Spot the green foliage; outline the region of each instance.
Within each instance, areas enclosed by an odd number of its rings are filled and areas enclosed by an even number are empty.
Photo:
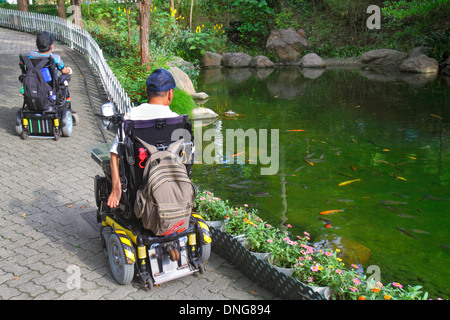
[[[408,1],[403,0],[399,1],[385,1],[382,10],[382,14],[398,19],[404,19],[415,15],[425,17],[431,12],[440,8],[440,7],[445,5],[448,6],[448,0],[433,0],[429,1],[417,0]]]
[[[232,4],[236,14],[238,14],[242,23],[237,28],[240,33],[241,37],[245,39],[245,41],[251,45],[257,44],[266,38],[269,32],[269,26],[272,22],[274,14],[274,10],[270,8],[266,0],[234,0]]]

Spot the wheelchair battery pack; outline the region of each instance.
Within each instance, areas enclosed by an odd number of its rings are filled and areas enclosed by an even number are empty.
[[[54,133],[55,121],[58,121],[57,125],[59,126],[59,119],[51,117],[45,118],[46,117],[38,118],[28,118],[24,117],[22,121],[23,125],[27,125],[29,128],[29,134],[34,136],[38,135],[49,136],[47,135],[52,135],[52,137]]]

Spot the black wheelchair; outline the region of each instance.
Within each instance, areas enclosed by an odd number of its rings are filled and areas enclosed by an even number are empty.
[[[141,220],[136,218],[133,209],[136,197],[136,193],[142,183],[143,168],[139,154],[139,149],[143,146],[138,142],[137,137],[161,150],[167,148],[169,144],[183,138],[181,157],[189,175],[193,160],[194,148],[191,124],[186,115],[173,118],[131,121],[123,121],[123,115],[106,116],[102,115],[97,115],[103,118],[103,123],[109,127],[118,128],[119,144],[118,148],[122,195],[119,207],[115,208],[108,207],[106,203],[112,188],[110,164],[109,144],[101,144],[90,148],[92,157],[102,168],[104,176],[96,175],[94,188],[97,209],[97,221],[102,224],[100,235],[105,254],[108,258],[112,275],[119,284],[128,284],[136,277],[143,286],[149,290],[154,286],[182,277],[196,273],[204,274],[205,268],[205,263],[209,258],[211,250],[211,235],[208,227],[201,216],[194,213],[190,215],[189,227],[180,232],[162,236],[155,236],[151,231],[144,228]]]
[[[38,105],[33,97],[28,96],[22,86],[22,93],[24,97],[24,102],[22,108],[17,112],[15,125],[16,133],[23,139],[30,137],[52,137],[57,140],[62,136],[68,137],[72,135],[73,127],[79,123],[79,118],[75,111],[71,108],[71,102],[68,88],[70,77],[65,75],[58,78],[55,63],[51,57],[44,57],[41,59],[31,59],[25,55],[20,55],[19,65],[22,73],[19,77],[19,81],[23,84],[28,70],[33,69],[41,73],[45,82],[42,84],[48,92],[48,98],[43,105]]]

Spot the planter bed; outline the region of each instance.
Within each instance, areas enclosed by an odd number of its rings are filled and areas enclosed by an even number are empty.
[[[259,259],[249,251],[236,239],[227,233],[213,227],[210,228],[212,236],[212,250],[232,264],[236,266],[251,280],[257,283],[266,289],[272,292],[280,298],[288,300],[326,300],[322,295],[314,291],[308,286],[291,277],[286,275],[275,268],[265,261]]]

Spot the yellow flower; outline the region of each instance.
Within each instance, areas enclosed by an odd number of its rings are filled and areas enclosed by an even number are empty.
[[[336,258],[336,261],[337,259],[340,263],[342,260],[341,258]]]
[[[358,297],[358,300],[366,300],[366,298],[362,296]]]
[[[337,249],[334,251],[339,252],[340,252],[340,249]]]
[[[384,295],[384,299],[386,300],[390,300],[392,298],[388,295]]]

